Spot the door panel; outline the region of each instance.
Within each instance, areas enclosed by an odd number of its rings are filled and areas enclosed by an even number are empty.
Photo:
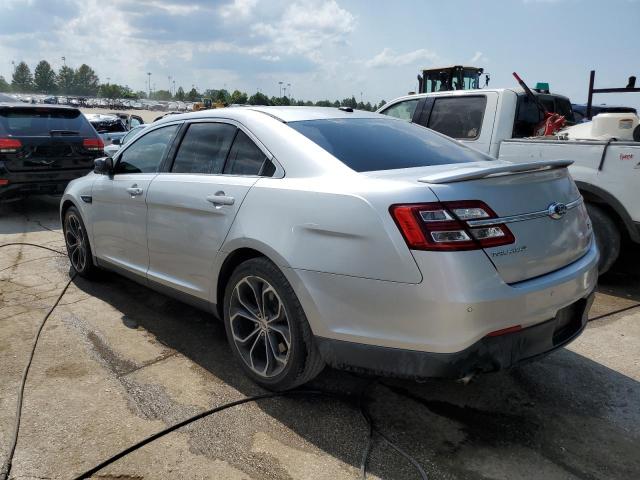
[[[148,210],[147,225],[149,264],[147,275],[149,279],[201,298],[208,299],[213,275],[212,269],[214,260],[248,191],[259,178],[241,176],[164,173],[157,176],[152,182],[147,199]]]
[[[96,256],[100,259],[106,260],[131,272],[145,276],[149,263],[146,233],[147,208],[146,201],[150,183],[157,175],[157,171],[162,162],[178,128],[178,125],[170,125],[152,131],[142,136],[126,147],[117,158],[113,176],[103,175],[94,183],[92,204],[93,220],[93,236]]]

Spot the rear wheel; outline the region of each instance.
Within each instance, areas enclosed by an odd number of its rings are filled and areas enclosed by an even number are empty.
[[[586,207],[592,222],[596,243],[600,252],[600,258],[598,267],[600,275],[606,273],[617,259],[620,253],[621,243],[621,238],[620,231],[611,217],[607,214],[605,210],[598,206],[587,202]]]
[[[72,267],[78,275],[87,278],[93,278],[96,274],[97,268],[93,263],[92,253],[86,229],[81,217],[76,207],[70,207],[65,213],[63,226],[63,230],[68,257]]]
[[[233,273],[226,287],[224,302],[224,321],[229,343],[234,355],[239,361],[245,373],[257,383],[268,389],[277,391],[290,389],[310,381],[325,367],[314,343],[313,336],[302,307],[291,286],[280,270],[266,258],[253,258],[239,265]]]

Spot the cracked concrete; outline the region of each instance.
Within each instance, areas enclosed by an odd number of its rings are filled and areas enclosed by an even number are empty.
[[[150,434],[202,410],[263,391],[244,377],[230,356],[222,326],[210,316],[115,275],[105,274],[101,280],[91,283],[77,277],[44,328],[26,388],[23,418],[11,479],[69,479]],[[640,478],[640,383],[640,308],[609,315],[590,323],[584,334],[567,348],[512,371],[478,377],[468,385],[438,379],[420,383],[385,378],[370,391],[370,410],[378,427],[419,461],[431,478],[496,479],[526,478],[571,479]],[[99,472],[94,478],[105,479],[223,478],[228,479],[357,479],[367,428],[356,407],[332,398],[283,397],[246,404],[200,420],[146,446]],[[66,258],[28,246],[0,248],[0,452],[5,453],[13,423],[19,381],[37,325],[70,277]],[[29,242],[64,250],[57,214],[57,199],[45,198],[0,206],[0,243]],[[640,302],[640,251],[628,250],[620,264],[603,280],[591,315],[596,318]],[[378,438],[373,445],[369,464],[370,478],[417,478],[412,466]],[[355,396],[369,381],[344,372],[327,370],[312,385]]]

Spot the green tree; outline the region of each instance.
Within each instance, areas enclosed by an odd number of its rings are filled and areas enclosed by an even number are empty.
[[[218,89],[220,90],[215,90],[212,99],[215,102],[220,102],[225,104],[229,104],[231,101],[231,96],[229,93],[226,89]]]
[[[147,97],[147,92],[143,91],[137,91],[139,92],[131,93],[131,97],[137,99],[146,99]]]
[[[35,91],[41,93],[53,93],[56,88],[56,75],[50,64],[45,60],[41,60],[36,67],[34,71],[34,79]]]
[[[384,106],[387,103],[384,99],[380,101],[378,105],[378,108],[380,108]]]
[[[180,86],[177,91],[175,97],[176,100],[180,101],[184,101],[185,99],[185,93],[183,87]]]
[[[192,101],[193,102],[197,101],[200,97],[200,96],[196,89],[194,88],[192,88],[189,92],[186,97],[188,101]]]
[[[125,98],[128,89],[119,85],[115,84],[102,84],[99,88],[97,93],[99,97],[112,99],[119,98]]]
[[[260,92],[256,92],[255,94],[251,96],[248,100],[249,105],[271,105],[269,98],[264,94]]]
[[[352,98],[346,98],[341,101],[341,106],[345,107],[349,107],[355,109],[357,108],[357,102],[354,96],[350,97]]]
[[[57,75],[56,84],[57,82],[58,91],[64,94],[71,94],[73,91],[75,74],[73,69],[67,66],[62,66]]]
[[[16,67],[13,75],[12,82],[12,89],[16,92],[22,93],[31,92],[33,89],[33,77],[30,70],[28,66],[25,62],[20,62]]]
[[[73,85],[75,94],[91,96],[96,95],[99,87],[99,79],[94,70],[86,64],[83,64],[75,71]]]
[[[4,77],[0,75],[0,92],[9,92],[11,88],[9,84],[5,79]]]
[[[248,100],[248,98],[247,94],[238,90],[234,90],[232,94],[231,93],[230,103],[235,104],[246,104]]]

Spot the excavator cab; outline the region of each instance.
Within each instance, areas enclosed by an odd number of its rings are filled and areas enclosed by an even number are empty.
[[[448,67],[425,69],[422,70],[422,75],[418,75],[419,89],[419,93],[428,93],[444,91],[478,89],[480,88],[480,77],[484,72],[483,68],[464,66],[446,66]],[[489,76],[487,73],[484,86],[488,86]]]

